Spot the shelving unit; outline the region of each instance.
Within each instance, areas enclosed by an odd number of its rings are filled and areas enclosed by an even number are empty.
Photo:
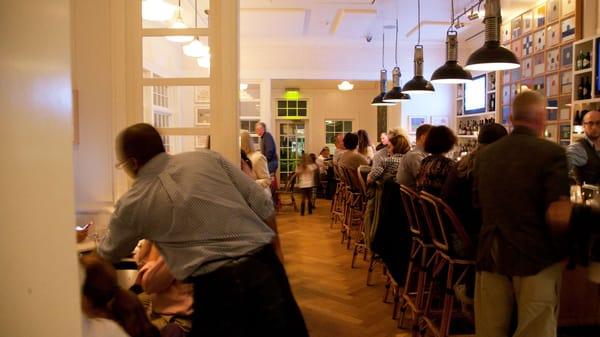
[[[597,61],[598,55],[596,55],[600,41],[600,35],[580,40],[574,43],[573,50],[573,69],[577,69],[577,62],[578,58],[581,53],[590,54],[590,64],[588,68],[573,71],[572,82],[573,86],[572,95],[572,102],[571,111],[572,109],[570,128],[573,132],[571,134],[570,141],[573,142],[583,137],[583,128],[580,123],[581,121],[577,120],[583,111],[600,109],[600,88],[598,88],[598,67],[600,66]],[[582,80],[590,82],[590,94],[591,98],[585,99],[579,99],[579,94],[578,87]]]

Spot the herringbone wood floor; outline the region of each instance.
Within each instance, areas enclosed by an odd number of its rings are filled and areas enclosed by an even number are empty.
[[[340,244],[340,230],[338,225],[330,229],[329,207],[330,203],[326,200],[319,200],[314,214],[302,217],[287,206],[278,214],[278,222],[285,259],[285,265],[295,297],[302,311],[311,336],[316,337],[364,337],[368,336],[385,337],[405,337],[407,333],[396,328],[396,321],[391,319],[392,305],[382,302],[384,291],[384,278],[379,265],[372,277],[373,286],[366,286],[368,262],[358,259],[354,269],[350,268],[351,252]]]

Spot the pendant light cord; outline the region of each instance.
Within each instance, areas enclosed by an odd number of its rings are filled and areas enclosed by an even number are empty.
[[[452,31],[457,31],[454,29],[455,15],[454,4],[454,0],[451,0],[451,18],[450,27],[448,28],[447,33],[451,32]]]
[[[398,18],[396,18],[395,35],[395,62],[396,68],[398,65],[398,49],[397,45],[398,41]]]
[[[382,32],[382,69],[385,69],[384,57],[385,49],[385,27]]]
[[[418,45],[422,44],[421,43],[421,6],[421,2],[422,1],[418,0]]]
[[[198,19],[197,6],[197,0],[194,0],[194,4],[195,8],[194,10],[195,16],[195,28],[198,28],[197,19]]]

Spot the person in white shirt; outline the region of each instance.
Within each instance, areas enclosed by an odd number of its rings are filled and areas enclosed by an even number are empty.
[[[253,173],[251,177],[258,185],[262,187],[269,196],[271,195],[270,187],[271,183],[271,178],[269,173],[267,160],[265,156],[260,152],[255,150],[251,137],[249,132],[244,130],[240,134],[240,146],[241,150],[245,152],[246,155],[251,162],[252,163],[251,167]]]
[[[115,262],[130,254],[140,239],[149,239],[156,245],[172,274],[178,280],[194,283],[194,294],[191,336],[213,337],[254,335],[304,337],[308,334],[303,318],[294,298],[282,263],[283,257],[278,239],[273,202],[263,189],[240,170],[239,164],[234,165],[216,152],[205,150],[169,155],[165,151],[160,134],[152,125],[140,123],[127,128],[118,135],[116,145],[118,164],[134,181],[132,186],[117,203],[109,225],[109,230],[98,250],[99,255],[110,261]]]
[[[330,163],[331,165],[330,158],[330,152],[329,147],[326,146],[322,148],[316,161],[316,163],[319,168],[321,174],[324,175],[327,173],[327,168]]]
[[[298,165],[296,169],[297,182],[296,185],[301,191],[302,195],[301,208],[300,212],[302,216],[304,216],[305,210],[305,204],[308,203],[308,213],[311,214],[314,207],[312,203],[312,196],[313,188],[315,185],[315,174],[318,168],[316,164],[314,164],[308,154],[303,154],[301,161]]]

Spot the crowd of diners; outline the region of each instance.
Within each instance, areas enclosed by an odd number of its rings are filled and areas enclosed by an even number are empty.
[[[279,242],[275,217],[278,161],[275,142],[263,123],[258,123],[256,132],[260,137],[260,151],[255,150],[249,133],[241,132],[241,162],[232,163],[219,154],[210,150],[168,155],[158,131],[148,124],[137,124],[124,129],[116,138],[117,167],[123,169],[134,181],[130,189],[118,201],[107,232],[96,253],[80,258],[84,274],[82,290],[85,336],[309,336],[302,315],[291,291],[283,265],[284,258]],[[301,212],[312,213],[312,192],[320,175],[326,176],[333,164],[355,171],[362,165],[372,166],[366,181],[371,187],[384,180],[441,197],[453,208],[477,246],[472,258],[477,260],[477,272],[466,279],[464,298],[473,303],[477,336],[556,336],[560,281],[571,242],[569,232],[584,235],[599,231],[600,215],[596,209],[570,203],[570,169],[578,182],[600,184],[600,111],[590,111],[584,118],[585,138],[566,149],[542,138],[546,117],[545,98],[536,92],[523,92],[515,98],[510,118],[513,129],[510,134],[499,124],[486,125],[479,133],[477,149],[457,162],[447,157],[458,141],[452,130],[445,126],[422,125],[416,131],[416,144],[412,148],[405,130],[395,128],[380,136],[381,144],[373,146],[366,131],[337,135],[333,156],[326,146],[317,155],[304,154],[297,165],[296,184],[303,196]],[[131,289],[120,289],[113,265],[133,253],[139,269],[138,278]]]

